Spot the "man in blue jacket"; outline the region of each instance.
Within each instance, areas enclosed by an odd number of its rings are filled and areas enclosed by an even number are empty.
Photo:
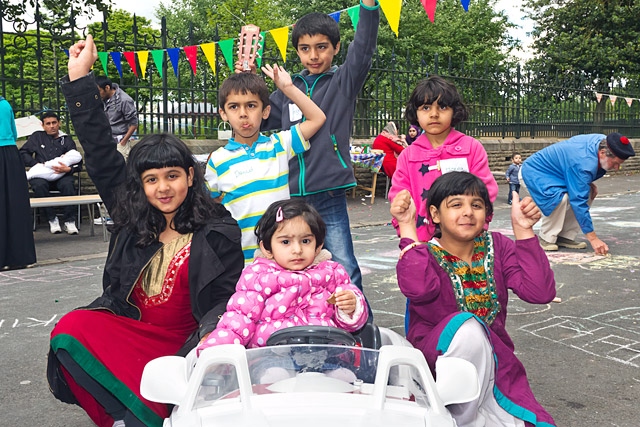
[[[597,187],[593,182],[601,177],[608,171],[618,170],[623,162],[630,157],[635,156],[635,152],[628,138],[618,133],[612,133],[608,135],[598,134],[579,135],[544,148],[526,159],[521,168],[521,179],[543,214],[539,236],[541,246],[548,251],[554,251],[561,247],[576,249],[586,249],[586,242],[578,242],[574,239],[581,230],[597,254],[602,255],[608,254],[608,246],[596,235],[589,211],[590,205],[597,194]]]

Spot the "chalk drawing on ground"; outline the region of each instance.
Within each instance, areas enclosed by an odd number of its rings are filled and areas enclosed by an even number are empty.
[[[91,267],[82,267],[72,266],[68,264],[41,268],[31,268],[19,270],[13,270],[0,273],[0,286],[3,286],[26,282],[47,283],[68,281],[84,277],[91,277],[97,274],[102,275],[102,270],[98,270],[95,266]]]
[[[547,256],[551,264],[579,265],[582,269],[595,270],[624,269],[624,270],[631,269],[635,267],[640,267],[640,258],[635,256],[617,255],[600,256],[593,253],[577,252],[564,252],[547,252]]]
[[[518,329],[541,338],[558,343],[593,356],[635,367],[640,367],[640,318],[640,307],[632,307],[598,314],[585,318],[569,316],[555,316],[545,320],[522,326]]]

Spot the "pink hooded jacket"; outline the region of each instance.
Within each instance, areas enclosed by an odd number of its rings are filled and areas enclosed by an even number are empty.
[[[472,137],[452,129],[442,145],[434,149],[425,134],[419,135],[415,141],[401,153],[397,160],[397,167],[392,179],[392,184],[387,199],[392,200],[401,190],[408,189],[416,205],[417,213],[417,229],[419,241],[427,241],[431,239],[436,227],[428,220],[426,204],[426,194],[435,180],[443,174],[438,168],[438,161],[447,159],[466,158],[469,172],[477,176],[486,184],[490,200],[494,202],[498,193],[498,186],[489,168],[487,153],[481,143]],[[397,223],[394,218],[393,225],[397,228]],[[492,219],[488,217],[487,222]]]
[[[351,332],[358,330],[366,323],[368,312],[363,294],[351,281],[343,266],[331,260],[331,254],[326,250],[322,250],[311,266],[301,271],[293,271],[284,269],[273,260],[265,258],[257,251],[254,262],[245,267],[236,287],[236,291],[227,304],[227,310],[220,320],[216,328],[198,348],[198,354],[206,348],[216,345],[234,343],[241,344],[249,348],[265,346],[268,338],[275,331],[292,326],[313,325],[332,326],[341,328]],[[350,290],[356,294],[356,310],[351,317],[326,301],[333,293],[342,290]]]

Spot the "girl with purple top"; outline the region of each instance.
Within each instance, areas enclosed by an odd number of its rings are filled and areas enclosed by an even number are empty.
[[[427,212],[436,229],[435,237],[428,242],[419,241],[415,223],[416,207],[409,191],[403,190],[394,198],[390,211],[399,224],[401,253],[397,267],[398,285],[409,301],[409,324],[407,339],[423,352],[434,374],[436,360],[440,357],[459,357],[474,363],[478,372],[482,392],[476,401],[448,406],[459,427],[478,426],[525,426],[548,427],[555,425],[553,419],[536,400],[529,386],[524,367],[514,353],[514,345],[505,328],[509,288],[524,301],[535,304],[549,303],[555,296],[555,280],[548,261],[531,228],[541,217],[540,211],[530,197],[520,200],[517,192],[513,195],[511,218],[515,242],[501,234],[484,230],[485,219],[493,210],[487,187],[478,177],[466,172],[451,172],[436,179],[429,190]]]

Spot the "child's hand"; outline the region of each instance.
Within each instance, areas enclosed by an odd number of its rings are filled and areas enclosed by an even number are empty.
[[[293,85],[292,80],[288,72],[282,67],[276,64],[272,65],[266,64],[262,67],[262,71],[275,82],[277,88],[283,91],[288,87]]]
[[[541,217],[541,211],[530,197],[525,197],[524,199],[520,200],[518,193],[514,191],[512,194],[511,218],[513,227],[517,238],[516,228],[523,230],[531,230],[533,226]]]
[[[355,312],[357,300],[354,292],[347,290],[343,290],[335,292],[336,301],[335,305],[346,314],[350,316]]]
[[[391,215],[400,223],[415,223],[416,207],[409,191],[405,189],[398,193],[392,201],[390,211]]]
[[[234,69],[235,73],[251,73],[256,74],[256,70],[257,71],[255,62],[250,64],[250,70],[248,71],[244,70],[243,65],[243,61],[239,60],[237,60],[234,64]]]
[[[98,56],[96,47],[92,36],[88,34],[86,40],[81,40],[70,47],[69,51],[68,72],[70,81],[76,80],[88,74],[90,71]]]

